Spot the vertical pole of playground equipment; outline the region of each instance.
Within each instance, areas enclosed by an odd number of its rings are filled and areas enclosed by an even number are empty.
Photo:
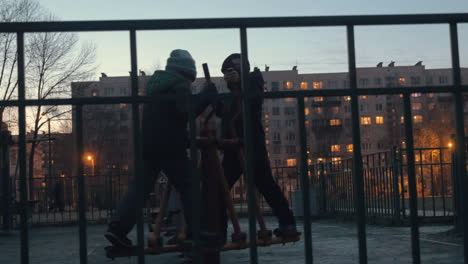
[[[465,151],[466,151],[464,127],[464,96],[461,90],[461,74],[459,56],[458,36],[457,23],[450,23],[451,54],[452,58],[453,83],[455,90],[453,94],[455,101],[455,105],[456,135],[456,160],[458,161],[455,165],[455,169],[459,185],[459,193],[462,194],[458,197],[462,208],[461,213],[463,238],[464,240],[464,262],[468,264],[468,205],[466,197],[466,183],[467,185],[466,176],[466,156]]]
[[[410,211],[411,237],[412,255],[414,264],[420,264],[420,253],[419,236],[417,204],[417,191],[416,187],[415,164],[414,150],[413,131],[412,117],[410,95],[409,93],[404,93],[403,95],[404,117],[405,135],[407,162],[408,183],[409,187],[410,199],[409,203]]]
[[[250,264],[258,264],[258,259],[256,229],[256,195],[253,165],[253,156],[252,119],[250,103],[251,96],[251,92],[248,88],[249,85],[247,63],[248,57],[247,36],[246,27],[240,27],[241,61],[241,83],[243,99],[244,140],[244,147],[246,155],[246,175],[248,187],[247,189],[248,201],[249,232],[250,248]]]
[[[24,56],[24,32],[17,32],[17,57],[18,62],[17,66],[18,72],[18,98],[19,104],[18,108],[19,128],[19,167],[20,189],[20,221],[21,233],[20,237],[21,245],[21,264],[29,264],[29,239],[27,217],[27,199],[28,201],[27,192],[26,157],[26,120],[25,109],[26,107],[24,103],[25,99],[25,89]]]
[[[313,264],[312,243],[310,215],[310,188],[308,174],[308,166],[306,130],[305,123],[305,113],[304,98],[300,96],[297,100],[298,115],[300,139],[301,153],[301,163],[300,176],[302,193],[304,216],[303,223],[304,227],[305,253],[305,264]]]
[[[132,116],[133,152],[134,179],[136,183],[138,196],[137,201],[136,220],[137,218],[137,241],[138,263],[145,264],[144,245],[144,227],[143,214],[142,210],[144,201],[144,179],[145,175],[143,174],[142,165],[140,157],[140,147],[141,143],[140,138],[140,120],[139,103],[134,101],[132,104]],[[138,87],[137,54],[136,31],[133,29],[130,30],[130,44],[131,66],[131,95],[133,99],[137,99],[138,95]]]
[[[222,232],[220,222],[220,216],[217,212],[221,209],[221,204],[223,200],[227,208],[227,201],[224,200],[225,195],[223,192],[223,181],[220,177],[224,177],[224,175],[214,175],[220,171],[215,171],[215,167],[217,170],[221,166],[217,157],[218,153],[216,147],[212,146],[211,142],[201,150],[201,163],[200,170],[203,177],[203,200],[204,204],[203,207],[205,213],[201,216],[201,220],[204,224],[203,229],[204,232],[214,232],[218,233]],[[208,264],[220,264],[220,252],[216,250],[205,250],[203,253],[203,263]],[[211,112],[204,121],[201,130],[207,130],[205,135],[209,140],[213,136],[209,130],[208,123],[212,113],[215,112]],[[204,62],[203,69],[206,83],[210,86],[211,80],[208,65]],[[212,111],[216,111],[214,107]],[[210,214],[206,212],[214,212]]]
[[[191,169],[192,185],[192,211],[187,213],[192,213],[192,232],[193,246],[192,250],[194,263],[197,264],[202,264],[202,249],[200,243],[200,228],[201,224],[200,220],[201,214],[201,201],[200,180],[200,176],[198,168],[198,150],[196,144],[197,131],[196,128],[196,120],[195,111],[189,111],[190,154]],[[197,98],[193,95],[188,98],[190,107],[193,110],[197,104]],[[187,98],[178,98],[178,100],[184,100]]]
[[[365,215],[364,186],[362,166],[361,140],[360,135],[360,127],[359,110],[357,90],[357,76],[355,54],[354,25],[347,25],[347,43],[348,53],[349,75],[351,94],[351,104],[352,126],[353,150],[353,182],[355,198],[356,217],[358,234],[359,254],[359,264],[367,264],[366,228],[365,223]]]
[[[87,231],[86,208],[86,199],[84,171],[83,156],[84,158],[83,137],[83,130],[82,126],[83,116],[82,111],[83,105],[79,104],[75,106],[76,130],[76,136],[75,140],[76,148],[76,159],[75,161],[78,165],[77,169],[78,199],[78,205],[79,213],[78,211],[79,221],[79,244],[80,264],[87,264]]]

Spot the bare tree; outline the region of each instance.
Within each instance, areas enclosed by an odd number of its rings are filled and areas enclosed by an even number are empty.
[[[0,35],[0,96],[1,100],[9,100],[17,98],[15,92],[18,84],[16,72],[17,61],[16,34],[2,32]],[[39,19],[39,14],[43,12],[38,3],[34,1],[26,0],[15,1],[13,0],[0,0],[0,22],[17,22],[34,21]],[[0,107],[0,123],[4,121],[4,115],[6,108],[4,107]],[[10,124],[14,124],[14,115],[7,120]],[[27,57],[26,65],[29,65],[29,57]]]
[[[94,64],[95,48],[92,44],[85,44],[80,47],[77,34],[65,32],[30,33],[25,35],[25,56],[26,90],[27,98],[42,100],[49,98],[69,97],[71,93],[70,82],[75,81],[82,81],[88,79],[95,70]],[[3,101],[17,97],[15,91],[18,85],[16,75],[17,59],[16,38],[15,34],[0,34],[0,90]],[[30,196],[33,192],[34,158],[39,132],[45,124],[51,120],[70,115],[70,107],[56,106],[45,107],[40,105],[27,108],[28,129],[31,131],[30,136],[31,142],[28,162],[28,175],[30,182]],[[19,1],[9,0],[0,0],[0,19],[4,22],[33,21],[50,21],[57,20],[54,16],[44,9],[34,0],[23,0]],[[3,114],[6,108],[0,108],[0,117],[3,121]]]
[[[71,92],[70,85],[70,81],[87,80],[94,71],[94,62],[95,48],[91,45],[85,45],[78,48],[78,38],[76,34],[59,32],[51,33],[40,33],[32,35],[28,44],[29,49],[28,54],[31,59],[30,67],[28,69],[28,92],[29,98],[33,98],[41,100],[53,97],[57,97],[70,96]],[[38,134],[43,125],[49,120],[61,117],[70,113],[69,110],[64,111],[64,107],[53,106],[45,108],[41,106],[34,106],[28,112],[33,125],[29,128],[32,130],[32,142],[29,160],[29,176],[32,180],[34,153]]]

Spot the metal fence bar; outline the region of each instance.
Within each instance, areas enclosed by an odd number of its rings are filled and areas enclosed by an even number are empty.
[[[464,244],[464,259],[465,263],[468,263],[468,207],[466,196],[467,187],[466,186],[466,156],[465,151],[466,151],[464,127],[464,108],[463,95],[460,90],[461,84],[461,74],[459,56],[458,38],[457,23],[450,23],[450,30],[451,50],[454,85],[457,91],[453,95],[455,98],[455,103],[456,135],[456,155],[457,157],[456,172],[460,187],[460,196],[462,220],[463,226],[462,225]],[[455,182],[451,183],[455,185]]]
[[[248,197],[249,234],[250,246],[250,264],[258,264],[258,259],[256,229],[256,217],[255,208],[256,198],[255,177],[253,168],[254,164],[253,159],[253,142],[252,131],[253,127],[252,122],[252,116],[250,104],[251,100],[251,89],[248,89],[249,87],[247,63],[248,57],[247,34],[245,27],[240,27],[241,61],[241,84],[242,90],[246,96],[244,96],[243,101],[244,138],[245,139],[246,165],[246,172],[248,189],[247,193]]]
[[[423,169],[423,157],[422,150],[420,149],[418,150],[419,154],[419,162],[420,170],[419,168],[420,173],[421,183],[421,187],[422,207],[423,211],[422,209],[423,217],[427,216],[426,215],[426,204],[425,199],[426,199],[424,191],[425,191],[425,185]]]
[[[75,122],[76,126],[76,143],[76,161],[78,165],[77,170],[78,200],[78,204],[79,212],[78,210],[79,226],[79,242],[80,264],[87,264],[87,231],[86,208],[87,208],[85,186],[84,169],[83,158],[84,154],[83,145],[83,130],[82,126],[83,120],[82,105],[77,105],[75,109],[76,113],[76,118]]]
[[[436,208],[435,191],[435,180],[434,176],[433,167],[432,152],[430,156],[431,162],[430,167],[431,185],[431,190],[432,202],[433,216],[436,216]],[[443,176],[441,175],[440,175],[441,177]]]
[[[49,22],[31,22],[9,23],[0,23],[0,32],[54,32],[61,31],[65,32],[78,31],[128,31],[129,29],[140,30],[185,29],[213,29],[236,28],[260,28],[293,27],[328,26],[371,25],[390,25],[413,24],[468,23],[468,14],[464,13],[455,13],[453,14],[428,14],[382,15],[337,16],[320,16],[286,17],[222,18],[198,19],[171,19],[149,20],[118,20],[96,21],[71,21]]]
[[[145,247],[144,238],[144,223],[143,218],[144,196],[144,177],[148,176],[143,174],[142,166],[140,156],[141,143],[140,138],[140,119],[139,104],[135,103],[132,106],[132,118],[133,144],[134,158],[133,162],[134,168],[134,174],[138,196],[136,207],[137,240],[138,262],[140,264],[145,264],[144,245]],[[137,54],[136,31],[132,28],[130,31],[130,44],[131,66],[131,93],[132,97],[138,97],[138,77]]]
[[[441,148],[439,151],[439,161],[440,167],[441,183],[442,193],[443,211],[443,216],[445,216],[447,215],[446,204],[446,195],[445,180],[444,171],[443,152]]]
[[[392,160],[392,168],[391,172],[393,177],[392,178],[393,193],[392,191],[393,198],[393,212],[394,220],[399,222],[400,220],[400,200],[399,179],[399,173],[397,153],[397,148],[396,146],[392,146],[391,156]]]
[[[356,93],[353,93],[357,90],[357,76],[355,54],[355,50],[354,27],[351,25],[347,25],[347,37],[348,57],[349,71],[350,87],[352,92],[351,99],[352,130],[353,144],[353,170],[355,201],[357,226],[358,232],[359,256],[360,264],[367,264],[367,254],[366,235],[365,218],[366,216],[365,211],[364,186],[362,164],[361,142],[360,133],[360,127],[358,97]]]
[[[304,103],[304,98],[299,98],[297,104],[298,113],[299,131],[300,135],[301,157],[300,177],[302,190],[302,195],[304,215],[303,226],[304,224],[305,254],[305,264],[313,264],[312,243],[311,225],[310,204],[309,179],[308,174],[307,143],[305,122]]]
[[[401,188],[402,188],[401,193],[401,198],[402,202],[401,206],[402,210],[402,215],[405,219],[406,217],[406,198],[405,194],[407,191],[405,187],[404,176],[403,156],[403,152],[401,148],[400,148],[398,152],[398,161],[399,159],[398,167],[400,180]]]
[[[382,168],[384,177],[385,187],[385,196],[386,204],[385,213],[387,216],[392,214],[390,213],[392,213],[390,209],[392,205],[391,202],[391,185],[389,177],[390,177],[389,159],[389,155],[388,151],[383,153],[384,161],[382,162],[384,167]]]
[[[27,212],[27,202],[28,198],[27,191],[26,158],[26,123],[25,106],[18,106],[19,130],[19,166],[20,188],[20,209],[21,241],[21,264],[29,264],[29,240]],[[18,72],[18,100],[25,100],[25,77],[24,66],[25,68],[24,59],[24,32],[17,32],[17,44],[18,62],[17,66]]]
[[[411,238],[413,262],[415,264],[420,264],[420,254],[419,235],[418,222],[417,199],[417,191],[415,173],[415,156],[414,152],[413,131],[412,118],[411,107],[410,94],[406,92],[403,96],[404,106],[405,137],[406,147],[407,170],[410,199],[409,205],[410,207]]]
[[[361,95],[395,95],[408,92],[413,93],[440,93],[455,92],[456,90],[451,86],[425,86],[423,90],[419,87],[368,88],[360,88],[354,91],[347,89],[323,89],[311,90],[270,92],[257,95],[266,98],[292,98],[322,96],[328,97],[333,96],[350,96],[354,94]],[[0,106],[8,107],[11,106],[16,106],[59,105],[70,105],[85,104],[89,105],[108,104],[116,104],[125,103],[129,104],[136,103],[146,103],[171,100],[172,99],[179,99],[183,97],[179,95],[163,95],[156,97],[145,96],[131,97],[127,96],[103,97],[62,98],[48,99],[36,99],[14,100],[8,100],[0,101]],[[217,99],[229,98],[233,98],[235,95],[227,94],[221,94],[217,95]],[[468,92],[468,85],[462,85],[459,91],[464,92]],[[198,97],[198,95],[194,95],[194,97]]]

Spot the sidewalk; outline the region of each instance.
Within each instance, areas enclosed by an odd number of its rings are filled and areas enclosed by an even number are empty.
[[[329,264],[339,264],[358,263],[358,250],[355,223],[339,223],[332,220],[312,222],[314,263]],[[30,230],[30,263],[62,264],[79,263],[78,241],[78,226],[72,227],[58,227],[36,228]],[[411,263],[410,229],[406,227],[389,227],[367,226],[368,259],[370,263]],[[441,233],[451,228],[447,226],[426,226],[420,228],[422,263],[452,264],[463,263],[463,248],[460,240]],[[279,245],[258,249],[260,263],[276,264],[283,263],[294,264],[304,263],[304,241],[295,244]],[[106,227],[102,225],[89,225],[88,230],[88,258],[90,264],[113,263],[136,263],[136,257],[130,258],[120,258],[113,261],[106,258],[103,249],[107,244],[102,235]],[[19,263],[20,255],[19,232],[8,235],[0,235],[0,263]],[[249,249],[238,251],[233,251],[222,253],[222,264],[228,264],[249,263]],[[179,259],[175,253],[163,255],[146,257],[146,263],[178,263]],[[276,226],[274,218],[266,218],[268,226],[272,228]],[[241,223],[244,230],[247,230],[247,219],[242,219]]]

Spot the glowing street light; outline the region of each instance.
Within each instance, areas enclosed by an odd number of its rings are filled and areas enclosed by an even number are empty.
[[[92,168],[92,176],[96,175],[95,174],[95,168],[94,157],[90,154],[88,154],[85,158],[89,161],[91,162]]]
[[[449,148],[452,148],[453,147],[453,143],[451,142],[449,142],[448,145]]]

